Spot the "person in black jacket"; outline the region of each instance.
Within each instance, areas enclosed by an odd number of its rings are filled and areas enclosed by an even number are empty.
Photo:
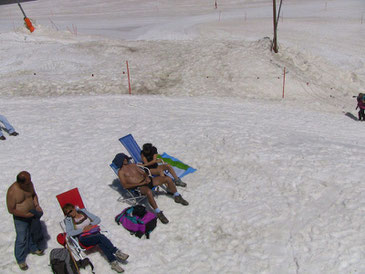
[[[359,108],[358,117],[359,121],[364,121],[365,119],[365,111],[364,113],[365,107],[365,94],[361,93],[359,93],[358,97],[357,95],[357,100],[358,104],[356,108],[356,109]]]

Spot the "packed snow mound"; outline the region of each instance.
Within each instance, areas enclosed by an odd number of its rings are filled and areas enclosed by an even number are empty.
[[[159,94],[169,96],[204,96],[280,100],[282,96],[284,67],[286,70],[286,92],[285,97],[289,100],[310,100],[314,98],[321,103],[333,104],[336,108],[343,107],[344,98],[350,98],[365,84],[354,72],[341,70],[322,59],[297,49],[280,45],[280,52],[276,54],[270,51],[271,41],[268,37],[254,41],[243,41],[202,39],[179,41],[135,41],[101,40],[94,37],[78,36],[72,32],[63,32],[37,25],[37,32],[31,35],[23,31],[0,34],[0,39],[7,42],[1,44],[0,58],[5,61],[0,71],[0,95],[28,95],[47,96],[77,94],[128,94],[128,73],[126,67],[126,60],[129,64],[132,94]]]

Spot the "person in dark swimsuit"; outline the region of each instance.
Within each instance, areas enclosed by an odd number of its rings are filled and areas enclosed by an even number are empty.
[[[177,186],[186,187],[186,183],[183,182],[176,174],[174,170],[171,165],[163,163],[163,160],[157,158],[158,154],[157,148],[150,143],[143,144],[143,148],[141,152],[141,157],[143,162],[143,166],[149,168],[152,175],[161,176],[161,177],[166,176],[164,172],[167,171],[173,176],[175,185]]]

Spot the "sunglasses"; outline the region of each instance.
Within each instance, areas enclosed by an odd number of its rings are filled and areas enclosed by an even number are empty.
[[[70,216],[68,215],[74,210],[72,209],[66,213],[66,216]]]

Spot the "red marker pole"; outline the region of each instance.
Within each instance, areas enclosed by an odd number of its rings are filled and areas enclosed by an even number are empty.
[[[285,86],[285,82],[286,68],[284,67],[283,83],[283,89],[282,98],[284,98],[284,92]]]
[[[127,71],[128,78],[129,92],[130,96],[131,94],[131,90],[130,75],[128,61],[126,61]]]

